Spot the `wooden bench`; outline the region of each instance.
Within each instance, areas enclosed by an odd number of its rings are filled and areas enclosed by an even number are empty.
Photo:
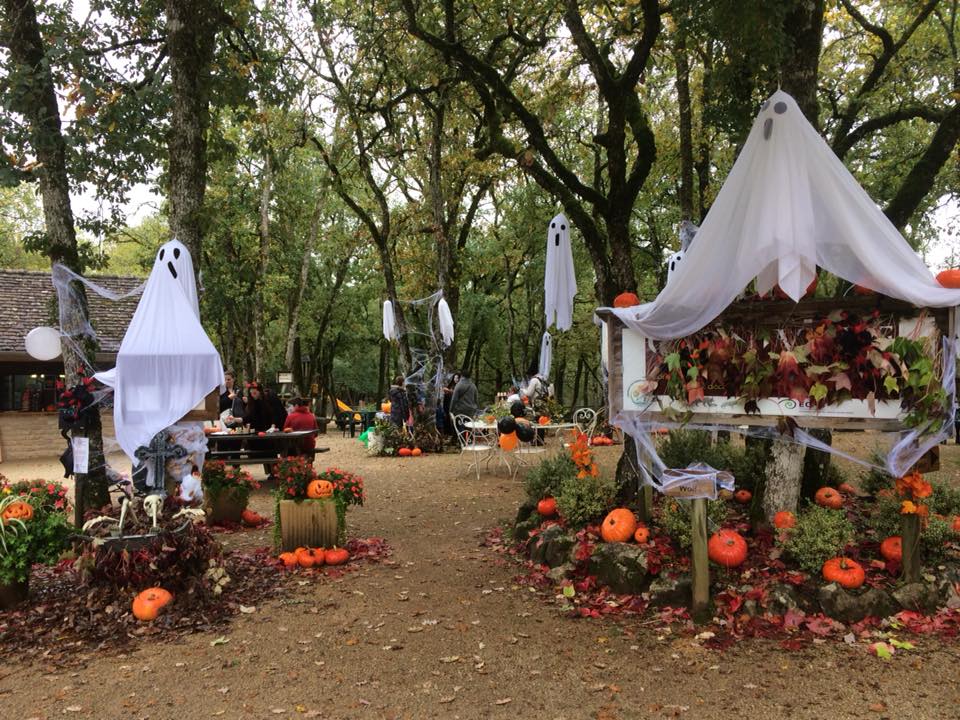
[[[221,460],[228,464],[235,465],[247,465],[251,464],[260,465],[271,465],[287,458],[285,457],[249,457],[250,451],[241,449],[236,451],[221,451],[207,452],[206,459]],[[309,451],[304,450],[297,453],[301,456],[309,455],[313,460],[317,454],[331,451],[329,447],[316,447]]]

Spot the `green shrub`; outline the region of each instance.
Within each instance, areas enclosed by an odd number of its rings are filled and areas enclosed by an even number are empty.
[[[921,533],[921,562],[928,564],[935,564],[940,562],[946,557],[947,551],[946,543],[957,541],[957,534],[952,529],[952,518],[941,519],[931,516]]]
[[[528,498],[536,502],[545,497],[550,496],[557,497],[561,491],[561,487],[564,480],[574,478],[577,473],[577,468],[568,452],[561,452],[554,456],[545,458],[536,466],[530,469],[524,480],[525,487]]]
[[[664,529],[671,538],[683,549],[691,548],[692,543],[690,513],[690,501],[664,498],[661,508],[661,522]],[[707,501],[707,517],[708,535],[720,527],[725,520],[727,513],[727,505],[723,500]]]
[[[797,523],[783,544],[784,551],[802,568],[814,576],[819,574],[825,561],[840,554],[844,548],[854,541],[855,529],[843,511],[835,510],[814,505],[810,505],[797,516]]]
[[[960,488],[951,485],[940,481],[930,481],[933,488],[933,494],[929,500],[930,507],[932,513],[948,516],[960,514]]]
[[[736,480],[737,487],[753,490],[765,479],[765,469],[766,457],[762,446],[738,447],[726,442],[711,444],[710,434],[705,431],[694,431],[676,430],[670,432],[658,450],[661,459],[668,468],[683,468],[695,462],[703,462],[719,470],[726,470],[732,472]]]
[[[880,469],[885,466],[886,457],[878,451],[874,451],[871,455],[870,462],[880,468],[871,468],[860,480],[860,488],[866,493],[870,495],[876,495],[879,490],[887,488],[894,489],[895,479],[884,470]]]
[[[939,508],[949,507],[954,498],[950,494],[954,489],[944,487],[940,484],[934,484],[934,493],[928,501],[930,505],[930,515],[927,522],[921,531],[921,558],[924,563],[935,563],[944,559],[946,551],[945,543],[957,539],[956,533],[952,532],[952,517],[950,513],[942,513]],[[878,541],[890,536],[901,534],[901,499],[896,496],[884,495],[878,496],[867,522],[868,526],[874,530]],[[943,519],[934,516],[934,513],[945,515]],[[944,497],[940,497],[942,490],[945,490]]]
[[[876,499],[865,523],[876,533],[878,541],[889,536],[900,534],[900,518],[901,500],[896,496],[891,494],[877,495]]]
[[[616,483],[612,478],[604,476],[578,478],[574,474],[563,479],[560,485],[559,494],[555,495],[559,512],[569,525],[575,528],[580,528],[592,523],[600,522],[612,505],[616,494]]]

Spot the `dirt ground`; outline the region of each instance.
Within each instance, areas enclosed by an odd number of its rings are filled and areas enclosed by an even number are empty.
[[[486,531],[512,516],[522,495],[521,481],[491,474],[458,476],[456,454],[403,459],[367,458],[357,440],[341,439],[338,432],[324,440],[332,449],[317,462],[351,469],[365,478],[368,501],[347,514],[350,536],[385,536],[395,551],[388,563],[365,566],[338,579],[305,577],[299,590],[237,619],[225,633],[191,635],[178,642],[140,641],[128,655],[88,655],[79,666],[66,669],[14,663],[0,667],[0,719],[61,718],[192,720],[196,718],[598,718],[898,718],[932,719],[960,718],[960,643],[920,639],[919,649],[884,662],[868,655],[862,644],[851,646],[832,641],[791,653],[768,641],[744,641],[723,652],[705,650],[693,637],[668,634],[632,618],[619,621],[566,618],[534,592],[515,583],[516,565],[479,544]],[[55,460],[44,466],[0,465],[7,477],[55,477]],[[271,529],[222,536],[228,547],[268,545]],[[960,451],[953,445],[944,448],[945,463],[952,475],[960,465]],[[596,450],[602,465],[611,470],[620,451],[615,447]],[[263,491],[250,502],[261,514],[270,512],[271,498]],[[869,442],[859,435],[842,441],[853,447]]]

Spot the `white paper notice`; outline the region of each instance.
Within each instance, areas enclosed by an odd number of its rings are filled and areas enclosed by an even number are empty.
[[[88,471],[89,455],[89,439],[86,437],[76,437],[72,439],[74,462],[73,472],[76,474],[86,474]]]

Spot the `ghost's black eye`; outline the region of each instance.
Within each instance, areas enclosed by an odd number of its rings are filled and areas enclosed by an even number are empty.
[[[555,230],[556,224],[557,223],[551,223],[551,228],[554,228]]]
[[[159,253],[159,260],[161,260],[162,261],[164,257],[165,249],[161,249]]]
[[[561,230],[566,230],[566,226],[562,224],[561,226]]]
[[[783,114],[787,111],[788,107],[785,102],[779,101],[774,106],[774,111],[778,114]]]
[[[179,248],[174,248],[173,253],[175,259],[179,259],[181,253]]]

